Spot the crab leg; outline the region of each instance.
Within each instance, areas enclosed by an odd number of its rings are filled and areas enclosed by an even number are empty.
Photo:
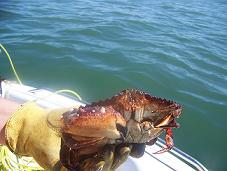
[[[76,150],[83,148],[88,148],[86,147],[94,145],[96,144],[105,139],[103,138],[105,137],[90,138],[92,137],[79,137],[81,136],[74,137],[73,135],[65,133],[64,134],[63,132],[62,137],[64,141],[67,146],[73,149],[78,149]]]
[[[152,154],[160,154],[168,151],[172,149],[174,145],[173,140],[173,133],[171,128],[167,128],[166,131],[165,141],[166,143],[166,147]]]

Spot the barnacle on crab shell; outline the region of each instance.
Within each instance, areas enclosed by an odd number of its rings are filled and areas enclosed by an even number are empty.
[[[166,128],[180,126],[176,123],[175,118],[179,117],[181,113],[181,106],[175,102],[154,96],[144,92],[134,89],[124,90],[118,94],[109,99],[92,103],[78,109],[73,110],[70,112],[66,112],[61,119],[61,131],[65,133],[71,134],[73,138],[82,144],[103,144],[111,143],[109,144],[118,143],[146,143],[158,137]],[[83,143],[86,139],[90,143]]]
[[[106,145],[130,144],[143,144],[152,145],[160,134],[165,131],[167,132],[166,139],[166,143],[167,147],[156,153],[160,153],[169,150],[173,147],[172,134],[171,128],[180,127],[176,120],[181,114],[182,107],[175,102],[154,96],[144,92],[134,89],[129,90],[124,90],[112,97],[112,98],[92,103],[67,112],[62,115],[57,123],[62,133],[63,144],[67,146],[67,148],[77,152],[77,156],[75,159],[77,164],[85,156],[91,159],[93,155],[99,156]],[[62,150],[61,157],[67,155],[65,150]],[[135,153],[134,156],[141,156]],[[67,160],[71,160],[70,156]]]

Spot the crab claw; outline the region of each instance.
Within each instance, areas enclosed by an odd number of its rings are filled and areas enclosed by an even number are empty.
[[[62,115],[64,116],[61,119],[61,123],[63,132],[71,134],[76,136],[89,137],[93,138],[96,137],[106,137],[112,139],[117,139],[121,137],[121,135],[119,131],[118,132],[118,127],[125,127],[126,123],[126,122],[122,115],[111,107],[112,106],[104,106],[106,107],[98,106],[91,107],[87,106],[89,107],[81,107],[70,114],[67,113]]]
[[[60,126],[61,130],[64,134],[62,135],[69,135],[62,137],[65,141],[68,146],[74,149],[83,149],[93,145],[102,146],[106,144],[107,142],[111,143],[113,141],[114,143],[116,139],[123,141],[126,133],[126,122],[122,115],[118,112],[111,107],[113,106],[95,106],[91,107],[90,105],[85,107],[80,107],[79,109],[75,109],[69,112],[63,113],[60,120]]]
[[[174,145],[173,138],[173,133],[171,128],[167,128],[166,131],[165,141],[166,143],[166,147],[152,154],[160,154],[168,151],[172,149]]]

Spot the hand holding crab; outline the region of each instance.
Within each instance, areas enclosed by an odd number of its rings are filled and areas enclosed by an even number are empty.
[[[140,156],[144,153],[145,145],[153,145],[159,135],[166,130],[166,146],[167,147],[155,153],[161,153],[170,150],[173,146],[172,133],[171,128],[179,126],[174,119],[181,115],[181,106],[174,102],[152,96],[146,93],[134,89],[130,90],[125,90],[114,96],[110,99],[93,103],[84,107],[79,107],[78,109],[74,109],[63,114],[58,122],[53,121],[52,116],[49,117],[49,123],[55,127],[59,127],[62,134],[63,141],[60,155],[63,165],[72,170],[75,169],[80,170],[97,167],[106,170],[117,168],[120,164],[126,160],[129,154],[133,156]],[[108,158],[112,160],[111,164],[105,164],[101,161],[108,161]],[[118,153],[122,160],[117,160],[116,154]]]
[[[70,166],[75,166],[79,160],[80,163],[80,170],[98,170],[104,168],[101,170],[108,170],[117,168],[120,164],[126,160],[129,154],[130,153],[136,150],[130,145],[108,145],[104,148],[96,155],[81,155],[78,150],[73,150],[63,143],[61,145],[61,137],[51,128],[49,126],[47,122],[47,117],[51,112],[51,116],[59,114],[60,115],[65,112],[69,110],[69,108],[62,108],[51,110],[45,109],[40,107],[34,102],[28,102],[22,105],[9,100],[5,100],[0,98],[1,111],[4,115],[1,116],[9,116],[4,128],[0,133],[5,133],[1,138],[1,143],[5,143],[9,147],[11,151],[17,155],[24,156],[29,156],[34,158],[38,164],[46,170],[54,170],[52,171],[64,170],[60,161],[60,148],[61,150],[61,157],[62,161],[70,162]],[[72,167],[69,169],[73,170],[77,167]],[[70,136],[68,140],[69,142],[71,137]],[[67,141],[67,135],[66,138]]]

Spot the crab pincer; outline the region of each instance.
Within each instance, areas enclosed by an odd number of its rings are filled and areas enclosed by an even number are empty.
[[[181,115],[182,106],[172,101],[156,97],[134,89],[129,90],[125,90],[109,99],[92,103],[74,110],[64,113],[60,119],[60,124],[61,132],[65,133],[71,136],[76,142],[72,148],[85,148],[89,145],[93,145],[102,146],[106,144],[135,143],[147,143],[149,146],[149,142],[158,137],[162,132],[166,131],[166,141],[167,147],[164,151],[171,149],[173,145],[171,128],[178,128],[180,124],[176,123],[176,119]]]
[[[153,145],[162,132],[166,132],[165,142],[166,140],[166,147],[154,154],[159,154],[168,151],[174,146],[172,128],[178,128],[179,124],[175,120],[181,115],[182,107],[175,102],[154,96],[138,90],[131,89],[129,90],[125,90],[114,96],[109,99],[92,103],[67,112],[62,115],[59,120],[59,126],[64,142],[70,148],[78,151],[82,154],[94,154],[98,155],[100,151],[107,145],[116,144],[114,145],[125,144],[140,144]]]

